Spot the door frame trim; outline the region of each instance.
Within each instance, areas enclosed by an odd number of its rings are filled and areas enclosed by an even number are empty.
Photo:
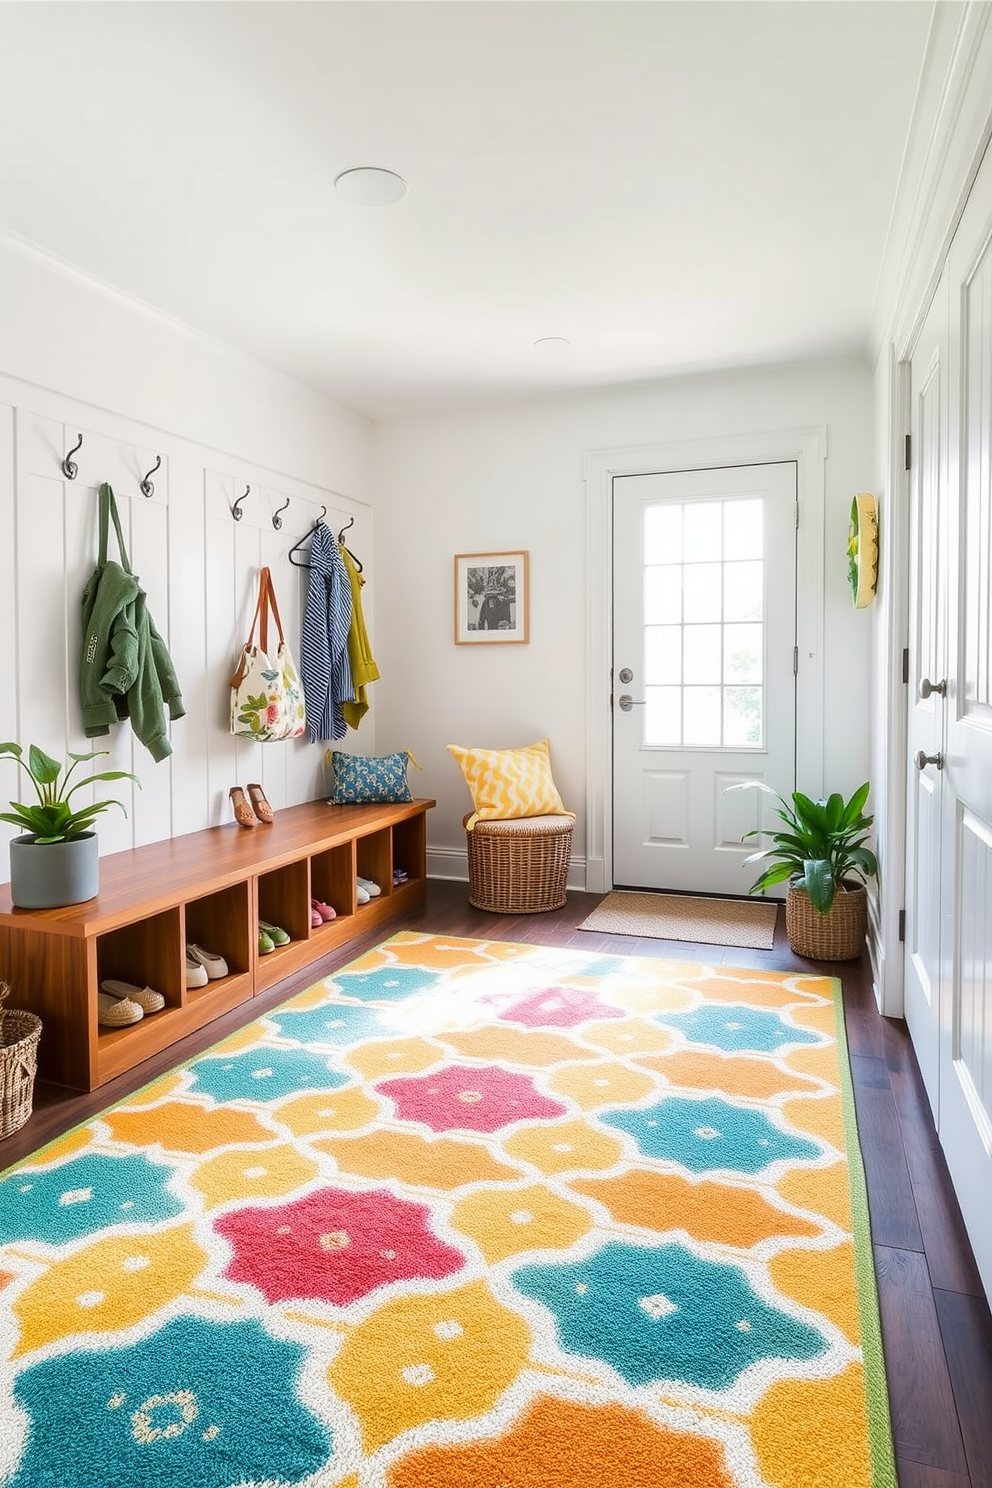
[[[586,491],[586,890],[603,894],[613,887],[612,834],[612,734],[611,677],[612,659],[613,479],[620,476],[790,461],[796,461],[799,516],[797,550],[797,643],[800,660],[796,691],[796,772],[808,791],[821,794],[823,777],[824,659],[824,532],[826,427],[820,427],[583,451],[583,475]]]

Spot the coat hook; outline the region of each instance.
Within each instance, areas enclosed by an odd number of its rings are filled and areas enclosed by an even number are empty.
[[[162,461],[161,456],[157,456],[155,464],[140,482],[140,490],[146,498],[152,497],[154,493],[154,485],[150,477],[161,467]]]
[[[320,514],[316,520],[315,518],[315,523],[324,520],[327,514],[327,510],[326,505],[322,505],[322,509]]]
[[[283,523],[280,513],[288,508],[290,504],[290,500],[288,497],[284,504],[277,509],[272,518],[273,527],[277,530],[282,529]]]
[[[83,441],[83,436],[80,434],[76,443],[67,454],[61,463],[61,468],[65,477],[69,480],[74,480],[78,473],[78,467],[71,457],[81,448]]]
[[[233,518],[237,521],[241,520],[243,514],[241,510],[241,504],[246,499],[250,492],[250,486],[249,484],[241,497],[236,499],[231,509]]]

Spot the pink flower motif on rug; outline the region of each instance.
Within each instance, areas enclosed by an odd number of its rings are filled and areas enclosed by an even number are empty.
[[[479,1068],[449,1065],[423,1076],[394,1079],[380,1083],[376,1090],[394,1100],[399,1118],[421,1123],[439,1132],[460,1129],[490,1133],[517,1121],[552,1118],[566,1114],[566,1106],[541,1094],[530,1077],[494,1066]]]
[[[215,1220],[215,1229],[232,1244],[235,1254],[223,1274],[230,1280],[255,1285],[270,1303],[292,1299],[321,1299],[343,1307],[389,1283],[404,1279],[440,1280],[457,1272],[465,1264],[462,1253],[439,1240],[428,1228],[428,1206],[400,1201],[383,1188],[358,1193],[326,1188],[299,1200],[272,1208],[247,1207],[227,1214]]]
[[[580,989],[551,986],[533,992],[520,1000],[506,1001],[501,998],[486,998],[499,1006],[499,1017],[534,1027],[556,1027],[571,1028],[590,1020],[625,1017],[624,1011],[605,1003],[592,993]]]

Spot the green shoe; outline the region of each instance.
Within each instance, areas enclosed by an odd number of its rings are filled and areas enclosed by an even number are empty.
[[[274,942],[268,934],[260,929],[258,939],[258,955],[266,955],[274,951],[275,947]]]
[[[271,941],[274,947],[279,946],[283,946],[289,944],[291,938],[285,930],[278,926],[260,920],[259,925],[260,933],[264,932]]]

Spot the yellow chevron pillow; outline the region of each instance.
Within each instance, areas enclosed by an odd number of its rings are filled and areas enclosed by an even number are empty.
[[[500,750],[469,748],[451,744],[447,746],[460,767],[472,797],[475,811],[465,824],[470,831],[478,820],[504,820],[547,815],[575,815],[565,809],[551,772],[549,739],[544,739],[532,745],[516,749]]]

